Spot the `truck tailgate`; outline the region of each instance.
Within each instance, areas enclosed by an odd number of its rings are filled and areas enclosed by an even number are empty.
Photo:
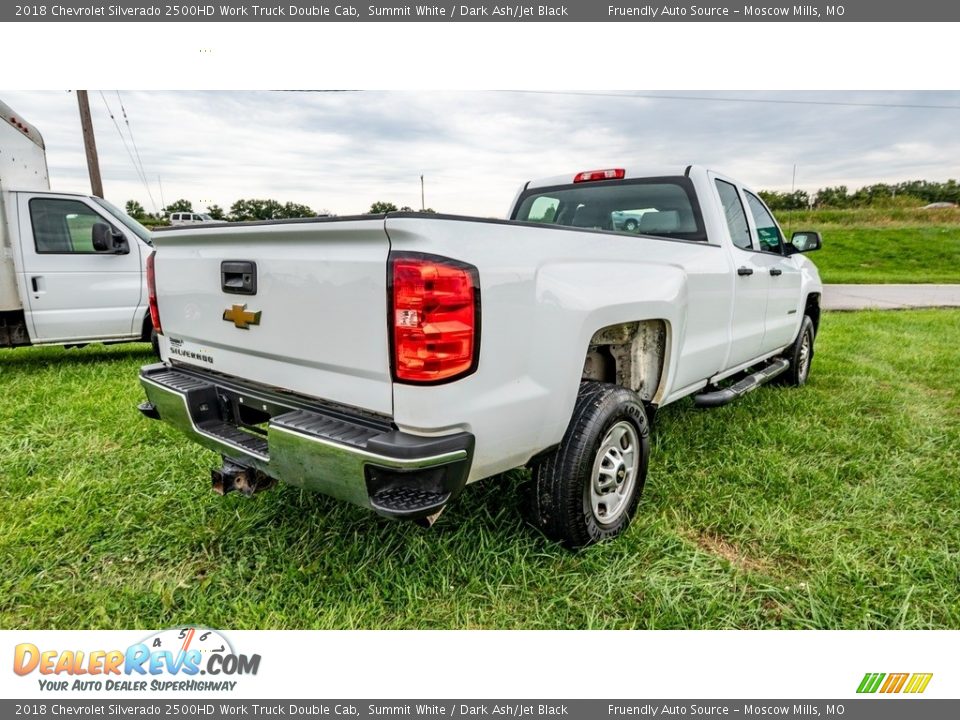
[[[391,414],[392,397],[386,310],[388,241],[382,216],[368,219],[341,219],[273,224],[193,228],[156,233],[156,280],[165,360],[200,367],[328,401],[378,413]],[[227,291],[242,281],[235,275],[225,283],[222,271],[253,269],[256,287],[240,288],[241,294]]]

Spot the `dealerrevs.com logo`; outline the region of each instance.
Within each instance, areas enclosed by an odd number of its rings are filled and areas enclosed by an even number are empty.
[[[924,692],[933,677],[933,673],[866,673],[860,683],[856,692],[860,694],[871,694],[875,693],[892,694],[902,693],[909,694],[919,694]]]
[[[104,691],[127,692],[160,691],[234,691],[238,682],[237,677],[257,675],[261,660],[260,654],[247,655],[235,652],[231,644],[221,632],[201,627],[180,627],[159,632],[122,650],[107,650],[45,649],[31,643],[22,643],[15,646],[13,669],[17,675],[26,677],[36,674],[40,689],[46,691]]]

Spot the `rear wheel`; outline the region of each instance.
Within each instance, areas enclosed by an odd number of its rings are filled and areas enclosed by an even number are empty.
[[[624,224],[624,230],[631,232],[636,232],[639,226],[638,222],[634,219],[627,219]]]
[[[643,405],[636,393],[619,386],[596,382],[583,382],[580,388],[572,419],[559,448],[535,466],[530,507],[531,522],[549,538],[571,548],[580,548],[618,535],[627,528],[638,503],[645,480],[649,455],[649,426]]]
[[[814,344],[815,336],[813,322],[809,316],[804,316],[799,333],[793,344],[785,351],[784,355],[790,362],[790,368],[779,377],[782,384],[793,386],[801,386],[805,384],[809,376],[814,353]]]

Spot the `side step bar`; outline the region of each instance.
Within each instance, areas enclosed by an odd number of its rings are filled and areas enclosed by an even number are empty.
[[[717,407],[727,404],[768,382],[786,371],[790,365],[790,361],[784,358],[775,360],[756,372],[725,388],[700,393],[694,396],[694,403],[696,407],[704,408]]]

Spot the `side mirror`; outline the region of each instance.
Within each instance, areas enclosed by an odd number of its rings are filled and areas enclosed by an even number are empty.
[[[112,235],[113,241],[113,253],[119,255],[129,254],[130,250],[128,242],[121,232],[117,232]]]
[[[108,252],[112,247],[112,230],[107,224],[101,223],[95,223],[92,227],[92,244],[95,251],[100,252]]]
[[[125,238],[122,233],[113,230],[110,226],[105,223],[95,223],[92,227],[92,244],[95,251],[98,252],[118,254],[129,254],[129,246]]]
[[[819,233],[814,231],[799,231],[792,234],[790,245],[792,246],[795,252],[804,253],[820,249],[822,246],[822,239]]]

